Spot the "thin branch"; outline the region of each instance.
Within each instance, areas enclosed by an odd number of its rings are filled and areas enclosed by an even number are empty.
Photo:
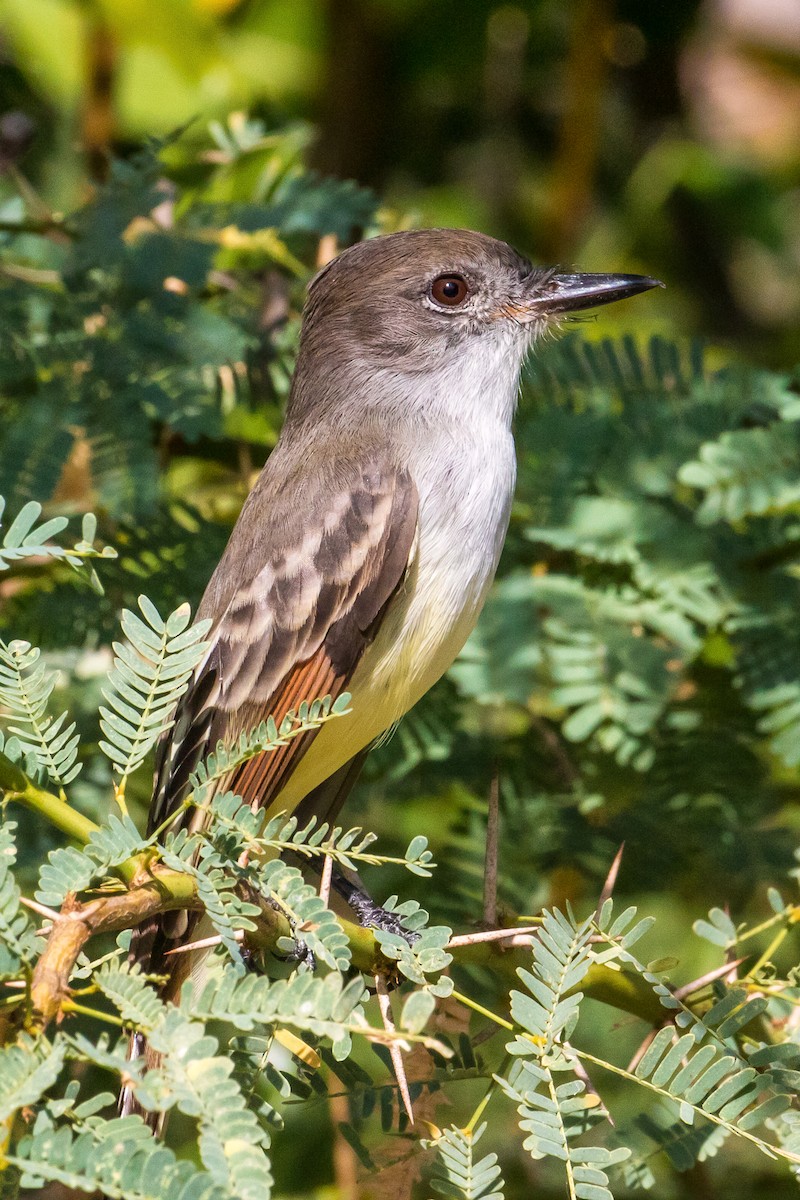
[[[682,1000],[704,988],[716,980],[727,976],[746,960],[742,957],[726,963],[675,989],[673,993],[676,999]]]
[[[651,1044],[658,1032],[658,1028],[654,1028],[647,1031],[645,1036],[628,1063],[627,1070],[632,1073],[635,1071],[644,1054]]]
[[[606,1107],[599,1092],[595,1086],[590,1076],[583,1065],[576,1057],[572,1057],[570,1061],[576,1076],[583,1082],[587,1092],[595,1097],[604,1114],[605,1118],[611,1127],[615,1128],[615,1122],[612,1115]]]
[[[455,990],[450,994],[455,1000],[483,1016],[502,1028],[510,1032],[514,1032],[514,1027],[511,1022],[499,1016],[461,992]]]
[[[492,927],[497,925],[498,842],[499,818],[499,775],[496,767],[493,773],[489,791],[484,879],[483,920],[485,925]]]
[[[82,1014],[115,1026],[121,1028],[125,1028],[125,1022],[119,1017],[109,1013],[103,1012],[70,1000],[65,1000],[62,1004],[62,1011],[70,1013]]]
[[[53,924],[47,943],[34,971],[31,988],[32,1007],[45,1026],[60,1013],[64,1001],[69,998],[69,980],[77,958],[84,946],[93,936],[135,927],[150,916],[178,909],[200,909],[194,878],[180,872],[155,869],[150,879],[124,892],[98,898],[83,904],[73,895],[69,896]],[[282,930],[278,936],[290,934],[288,923],[282,920],[277,912],[264,906],[264,918]]]
[[[88,940],[95,935],[134,927],[152,915],[178,909],[201,909],[193,880],[189,875],[165,869],[156,862],[156,847],[127,860],[112,870],[128,885],[128,890],[80,904],[73,896],[57,918],[44,914],[54,924],[35,972],[33,1003],[44,1025],[56,1016],[69,993],[68,982],[78,955]],[[100,827],[70,806],[64,799],[35,785],[22,770],[0,752],[0,793],[44,817],[49,823],[84,845]],[[459,935],[449,943],[461,964],[489,966],[498,977],[506,977],[511,985],[517,984],[516,968],[527,963],[530,926]],[[584,993],[621,1011],[631,1013],[655,1026],[664,1014],[649,985],[636,974],[594,964],[581,985]],[[372,931],[349,921],[341,920],[350,944],[353,966],[368,975],[391,976],[395,965],[384,957]],[[292,936],[287,920],[264,903],[257,930],[248,934],[245,942],[255,948],[270,949],[280,937]]]
[[[0,751],[0,792],[4,800],[15,802],[45,818],[51,825],[83,845],[87,844],[100,827],[93,821],[76,810],[63,798],[38,786],[15,764]],[[150,863],[154,856],[154,851],[147,850],[109,869],[129,885],[140,881],[143,875],[149,874]]]

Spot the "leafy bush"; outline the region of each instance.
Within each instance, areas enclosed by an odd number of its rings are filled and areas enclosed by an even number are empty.
[[[797,486],[800,410],[793,380],[664,343],[592,342],[573,335],[542,350],[527,370],[518,427],[520,484],[506,556],[478,633],[450,675],[373,756],[361,803],[391,843],[378,855],[372,834],[258,817],[232,793],[209,798],[209,783],[243,759],[338,716],[347,701],[314,696],[278,728],[273,720],[213,753],[194,777],[188,804],[208,810],[203,832],[140,834],[149,788],[148,755],[201,653],[205,629],[189,617],[255,468],[273,443],[291,370],[302,287],[324,241],[377,225],[371,196],[304,171],[291,132],[277,136],[239,120],[228,128],[146,150],[73,218],[12,213],[20,229],[0,235],[2,478],[11,517],[0,547],[1,641],[0,1088],[4,1195],[55,1184],[127,1198],[269,1195],[298,1110],[310,1129],[327,1095],[341,1136],[369,1171],[403,1172],[405,1193],[422,1164],[420,1132],[436,1150],[429,1185],[446,1195],[486,1200],[513,1192],[522,1147],[539,1184],[587,1200],[659,1181],[666,1162],[683,1171],[733,1145],[770,1155],[751,1170],[799,1166],[797,978],[789,958],[799,907],[771,885],[790,869],[800,738]],[[165,1004],[154,981],[127,964],[129,929],[157,911],[202,909],[215,927],[212,972],[200,995]],[[681,915],[660,922],[660,961],[633,948],[658,936],[602,883],[620,840],[627,840],[624,887],[699,891],[706,904],[733,901],[741,922],[717,906],[696,927],[708,950],[698,975],[679,986],[670,980],[688,939]],[[336,915],[297,861],[320,867],[326,859],[370,872],[381,892],[407,890],[411,872],[440,925],[413,899],[387,901],[416,939],[364,930]],[[123,1082],[149,1113],[181,1113],[197,1136],[189,1158],[177,1119],[163,1148],[139,1117],[115,1118],[114,1095]],[[145,1032],[163,1061],[150,1073],[126,1052],[130,1032]],[[484,873],[487,799],[503,836]],[[639,1023],[606,1031],[597,1001]],[[504,931],[499,941],[473,934],[481,920]],[[82,516],[81,537],[69,533],[65,513]],[[316,969],[292,956],[301,939]],[[520,1137],[506,1136],[515,1109]]]

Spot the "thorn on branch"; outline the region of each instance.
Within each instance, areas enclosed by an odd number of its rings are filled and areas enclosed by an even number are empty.
[[[447,950],[486,942],[501,941],[509,947],[518,947],[530,945],[534,942],[530,935],[537,933],[538,926],[530,925],[513,928],[503,928],[481,931],[465,935],[457,935],[451,938],[445,948]]]
[[[625,847],[624,841],[620,846],[609,869],[608,873],[599,897],[595,915],[598,920],[604,903],[611,898],[617,879]]]
[[[208,937],[180,945],[168,950],[164,953],[164,957],[169,957],[186,953],[190,951],[214,947],[223,943],[220,935],[213,935]],[[232,935],[238,943],[242,943],[245,939],[244,931],[240,930],[235,930]]]
[[[411,1124],[415,1124],[406,1072],[402,1056],[401,1043],[393,1037],[388,1044],[389,1052],[403,1106]],[[392,1018],[390,995],[384,977],[379,974],[374,976],[380,1014],[387,1033],[393,1034],[397,1031]]]
[[[485,857],[483,919],[484,924],[491,927],[497,925],[498,838],[499,824],[499,773],[495,767],[490,786],[488,800],[487,835]]]
[[[24,896],[20,896],[20,902],[26,907],[40,916],[51,921],[57,920],[60,914],[56,911],[50,908]]]
[[[330,894],[333,868],[333,858],[329,855],[324,856],[320,882],[319,895],[326,907],[329,907]]]

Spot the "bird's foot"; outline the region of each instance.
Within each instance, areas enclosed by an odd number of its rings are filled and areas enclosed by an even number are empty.
[[[317,965],[317,957],[298,932],[297,926],[280,903],[273,899],[268,902],[270,906],[288,920],[291,932],[292,946],[285,949],[282,945],[280,954],[276,949],[272,949],[273,956],[281,962],[293,965],[305,965],[309,971],[316,971]],[[255,962],[245,955],[245,963],[248,969],[258,969]],[[289,937],[281,939],[285,946],[289,939]]]
[[[310,972],[315,972],[317,968],[317,961],[316,956],[310,948],[302,939],[295,936],[293,949],[287,953],[280,956],[282,961],[295,964],[299,966],[304,965]]]

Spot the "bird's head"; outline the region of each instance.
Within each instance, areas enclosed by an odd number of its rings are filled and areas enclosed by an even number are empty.
[[[554,268],[536,267],[506,243],[468,230],[419,229],[374,238],[347,249],[318,273],[310,287],[307,319],[310,324],[320,321],[346,332],[355,344],[369,345],[401,356],[420,343],[425,355],[435,354],[442,345],[457,345],[467,339],[487,335],[498,326],[511,326],[527,341],[566,316],[638,294],[659,285],[659,281],[641,275],[560,273]]]
[[[362,392],[365,379],[379,378],[385,387],[410,386],[410,377],[442,380],[442,386],[452,386],[457,375],[468,375],[476,384],[502,377],[505,391],[515,393],[516,380],[523,357],[534,340],[572,314],[633,295],[659,285],[657,280],[638,275],[560,273],[555,269],[536,267],[506,243],[468,230],[420,229],[369,239],[346,250],[319,272],[310,286],[301,343],[300,378],[312,361],[317,378],[335,371]]]

